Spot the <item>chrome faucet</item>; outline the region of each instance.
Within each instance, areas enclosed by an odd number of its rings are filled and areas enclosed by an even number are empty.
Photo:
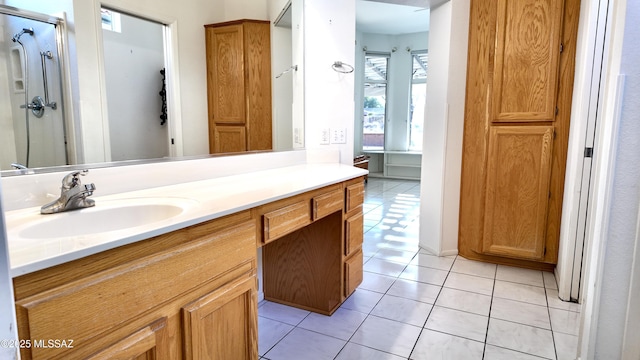
[[[10,166],[18,170],[26,170],[29,169],[25,166],[19,163],[11,163]]]
[[[50,214],[68,211],[83,208],[91,207],[95,205],[95,201],[87,198],[87,197],[92,195],[94,190],[96,189],[94,184],[82,185],[79,176],[85,176],[88,172],[88,170],[71,172],[62,179],[61,193],[60,197],[56,200],[41,207],[41,214]]]

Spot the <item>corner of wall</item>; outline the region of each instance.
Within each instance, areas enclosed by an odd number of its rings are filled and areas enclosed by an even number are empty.
[[[18,340],[17,329],[17,323],[15,311],[14,300],[13,285],[10,274],[10,263],[7,240],[3,207],[1,196],[2,194],[2,188],[0,185],[0,340]],[[16,347],[0,346],[0,358],[5,359],[17,359]]]

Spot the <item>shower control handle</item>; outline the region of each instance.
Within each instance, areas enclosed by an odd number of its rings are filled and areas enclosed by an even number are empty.
[[[32,113],[37,117],[40,118],[42,117],[44,113],[45,107],[51,105],[49,104],[45,104],[45,101],[39,96],[35,96],[30,103],[24,105],[20,105],[21,110],[22,109],[26,108],[31,109]],[[55,103],[53,103],[53,109],[55,109]]]

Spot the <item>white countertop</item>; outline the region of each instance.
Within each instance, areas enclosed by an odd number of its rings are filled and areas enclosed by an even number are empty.
[[[120,230],[80,236],[39,239],[24,238],[20,235],[26,224],[33,224],[33,221],[47,221],[56,216],[72,213],[41,215],[39,206],[5,212],[5,216],[12,278],[18,276],[50,267],[110,249],[173,231],[210,220],[343,181],[366,175],[367,171],[351,166],[334,163],[321,163],[291,166],[236,175],[126,192],[105,196],[91,196],[96,202],[95,209],[131,199],[147,199],[147,203],[159,199],[173,200],[185,205],[185,210],[178,215],[165,220]],[[81,212],[86,210],[76,210],[72,212]],[[95,183],[99,190],[100,184]]]

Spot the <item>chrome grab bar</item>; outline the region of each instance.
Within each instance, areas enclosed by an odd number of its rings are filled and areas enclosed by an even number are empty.
[[[44,106],[49,107],[54,110],[57,108],[56,102],[49,102],[48,85],[46,66],[46,59],[53,59],[53,55],[52,55],[51,51],[44,51],[40,52],[41,58],[42,72],[44,88]]]

